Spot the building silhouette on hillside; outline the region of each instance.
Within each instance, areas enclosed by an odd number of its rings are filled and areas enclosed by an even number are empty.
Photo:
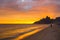
[[[56,19],[51,19],[50,17],[46,16],[46,18],[42,18],[41,20],[35,22],[34,24],[48,24],[55,23],[59,23],[60,25],[60,17],[56,17]]]
[[[60,24],[60,17],[56,17],[55,22],[56,23]]]

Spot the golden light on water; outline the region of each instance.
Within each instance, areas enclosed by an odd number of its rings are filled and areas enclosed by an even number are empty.
[[[28,32],[24,34],[19,36],[15,39],[13,40],[21,40],[29,36],[36,34],[38,32],[39,32],[44,29],[48,27],[49,26],[44,26],[46,27],[38,27],[34,30],[33,30],[30,32]]]
[[[32,35],[40,31],[40,29],[36,30],[35,30],[31,32],[24,34],[15,39],[16,40],[21,40],[28,36]]]
[[[33,35],[38,32],[48,27],[50,25],[38,25],[40,24],[36,25],[37,24],[31,25],[22,25],[18,24],[20,25],[2,25],[0,29],[1,34],[0,32],[0,38],[3,39],[7,38],[13,40],[20,40],[32,35]]]
[[[16,26],[12,27],[8,28],[10,27],[2,28],[0,28],[0,30],[5,31],[6,32],[0,33],[0,38],[3,39],[14,35],[23,33],[33,30],[33,29],[37,29],[39,27],[27,27],[23,28],[25,27],[21,28],[21,26],[16,27]],[[25,24],[25,26],[26,26],[26,25]],[[14,31],[14,29],[15,29],[15,30]],[[6,31],[7,30],[9,31]]]

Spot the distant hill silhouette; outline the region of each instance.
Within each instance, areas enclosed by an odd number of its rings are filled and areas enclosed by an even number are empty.
[[[51,19],[51,18],[47,16],[47,17],[35,22],[34,24],[45,24],[56,23],[60,23],[60,17],[56,17],[56,19]]]
[[[55,22],[55,23],[59,23],[60,25],[60,17],[56,17]]]

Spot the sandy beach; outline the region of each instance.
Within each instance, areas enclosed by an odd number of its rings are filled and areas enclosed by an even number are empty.
[[[27,37],[24,39],[22,40],[60,40],[60,25],[54,25],[51,27],[49,27],[35,34],[31,36]]]

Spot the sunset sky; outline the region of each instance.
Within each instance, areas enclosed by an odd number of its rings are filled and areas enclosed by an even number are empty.
[[[34,23],[34,22],[46,17],[47,16],[51,17],[52,18],[56,18],[54,17],[60,16],[60,0],[0,0],[0,24],[29,24]]]

